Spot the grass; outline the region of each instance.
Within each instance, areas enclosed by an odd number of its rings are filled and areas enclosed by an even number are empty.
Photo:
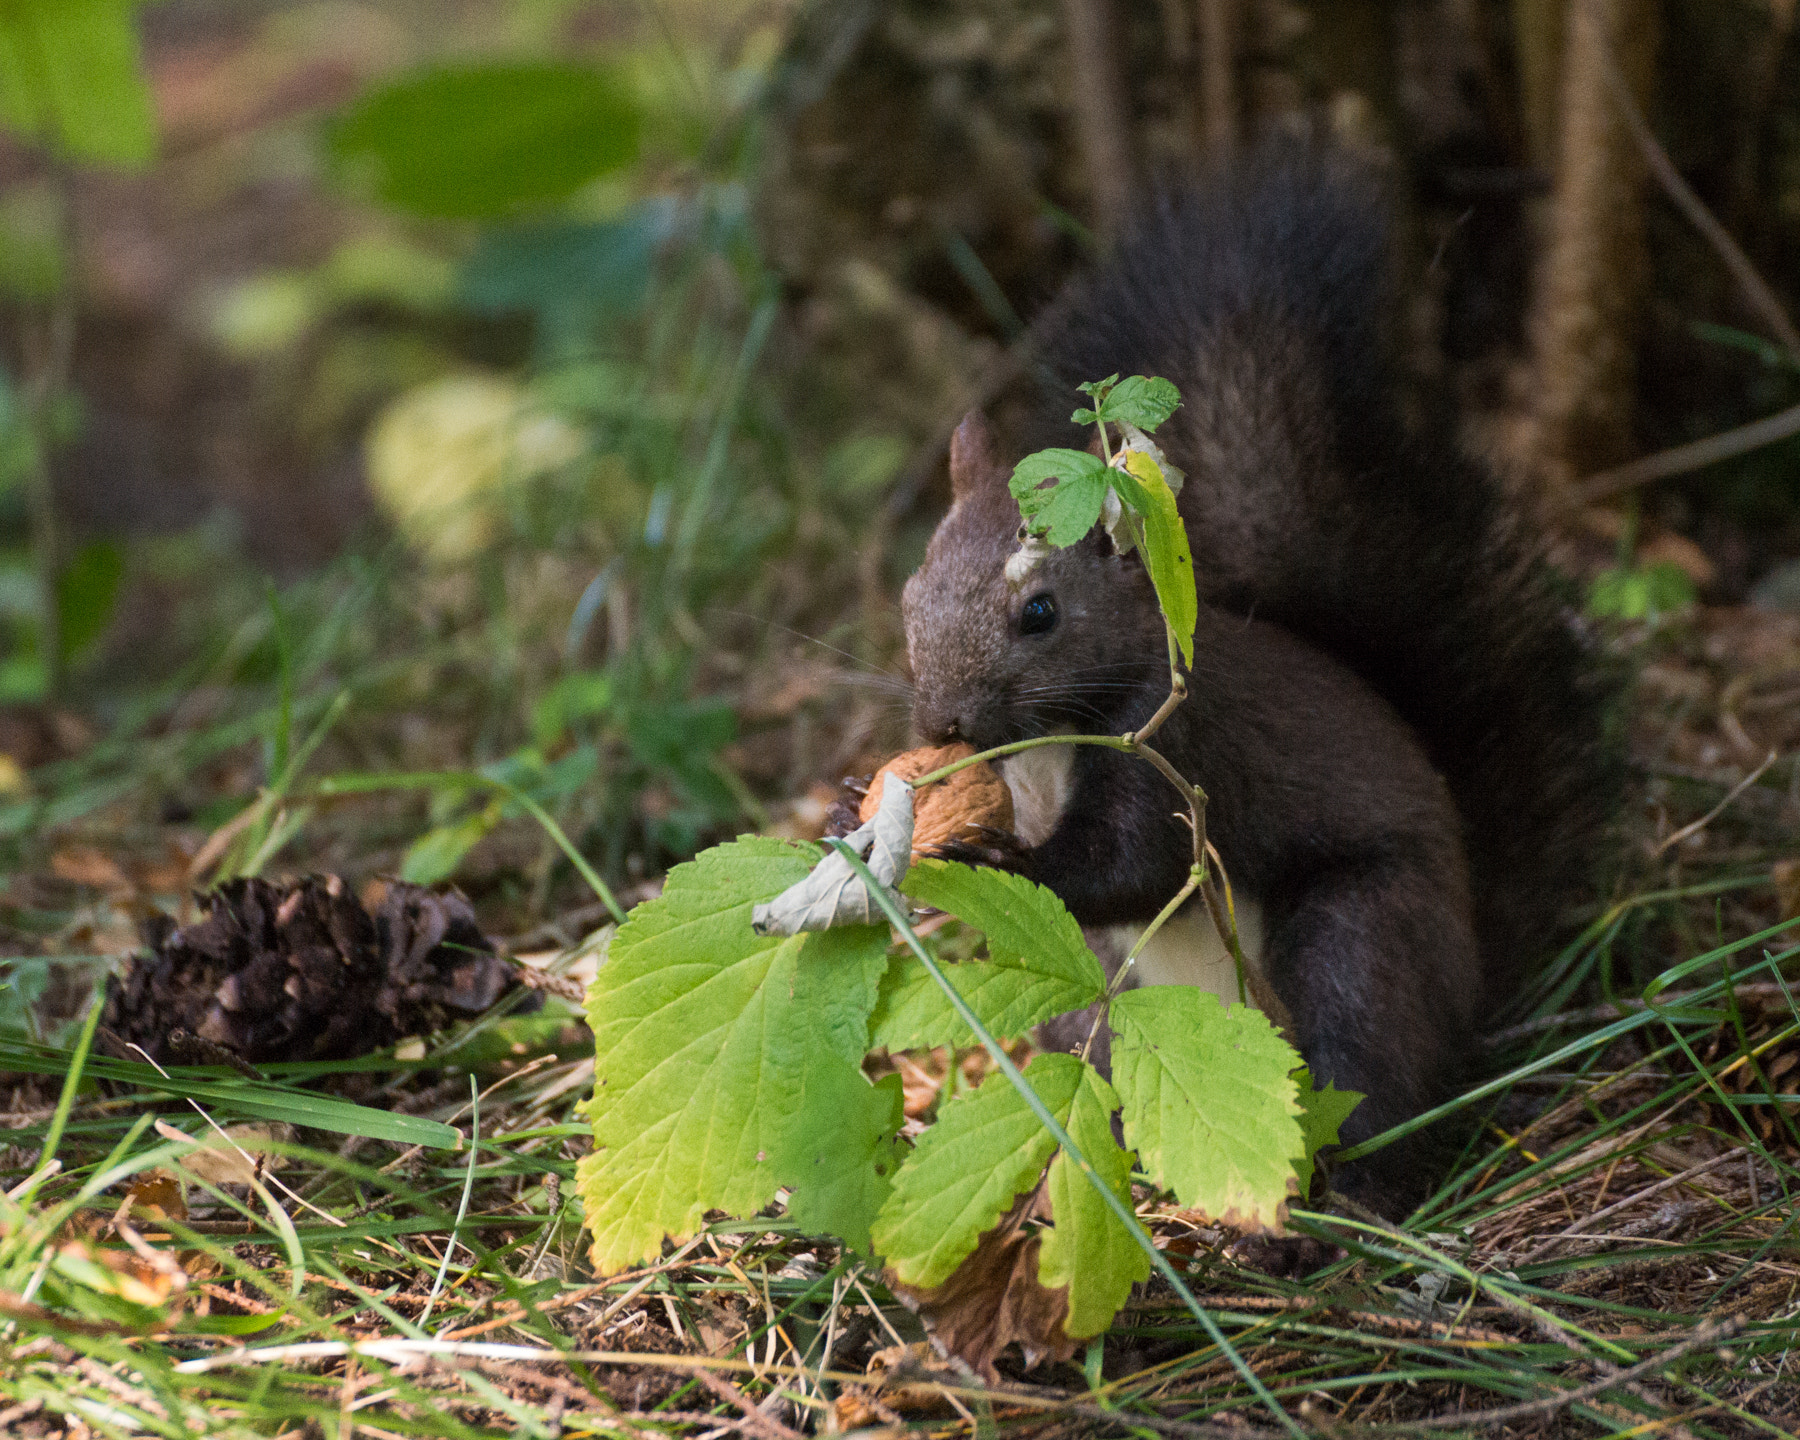
[[[901,1347],[920,1337],[915,1320],[855,1258],[792,1232],[780,1216],[716,1225],[656,1265],[601,1281],[587,1273],[572,1188],[591,1060],[543,1045],[559,1020],[497,1021],[421,1060],[276,1067],[259,1083],[223,1071],[155,1070],[90,1054],[91,1023],[61,1044],[8,1043],[6,1069],[62,1078],[35,1109],[15,1109],[0,1166],[0,1307],[8,1321],[0,1367],[0,1430],[25,1434],[780,1435],[901,1422],[934,1433],[1250,1435],[1278,1432],[1224,1346],[1255,1372],[1291,1424],[1311,1434],[1496,1429],[1519,1435],[1791,1435],[1800,1406],[1800,1222],[1793,1085],[1800,1040],[1793,922],[1766,923],[1696,951],[1679,948],[1734,903],[1767,921],[1766,877],[1737,864],[1618,900],[1541,977],[1535,1003],[1495,1037],[1488,1063],[1506,1071],[1458,1102],[1468,1143],[1439,1192],[1401,1228],[1327,1206],[1293,1213],[1294,1229],[1342,1252],[1323,1272],[1296,1283],[1245,1266],[1222,1237],[1140,1191],[1140,1206],[1225,1340],[1211,1340],[1166,1287],[1153,1281],[1081,1363],[1018,1371],[993,1388]],[[247,1149],[235,1171],[218,1161],[217,1125]],[[1623,991],[1617,977],[1651,960],[1656,980]],[[534,958],[554,969],[578,958],[579,946]],[[1718,798],[1696,786],[1696,815]]]

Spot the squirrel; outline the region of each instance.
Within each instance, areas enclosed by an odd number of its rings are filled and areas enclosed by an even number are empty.
[[[1068,417],[1078,383],[1114,374],[1164,375],[1184,400],[1156,439],[1187,478],[1178,495],[1202,600],[1187,693],[1152,742],[1207,798],[1205,824],[1229,877],[1253,978],[1274,995],[1316,1080],[1366,1094],[1341,1133],[1346,1145],[1371,1137],[1449,1097],[1481,1018],[1509,997],[1603,846],[1620,787],[1607,725],[1612,685],[1563,598],[1540,541],[1492,474],[1404,423],[1384,317],[1392,313],[1386,197],[1363,163],[1321,149],[1286,145],[1155,201],[1105,265],[1055,302],[1040,353],[1046,384],[1027,433],[1041,444],[1081,444]],[[1016,592],[1002,573],[1022,534],[1008,464],[979,412],[970,414],[950,445],[953,502],[902,595],[915,728],[927,743],[963,739],[980,750],[1049,732],[1127,733],[1147,721],[1170,690],[1163,621],[1140,558],[1116,553],[1102,530],[1047,558]],[[1193,843],[1176,795],[1151,765],[1099,746],[1043,746],[998,762],[1014,798],[1016,837],[946,853],[1014,869],[1052,889],[1097,941],[1110,926],[1138,934],[1187,880]],[[1206,983],[1235,1001],[1235,984],[1196,899],[1140,956],[1133,983]],[[1429,1147],[1415,1135],[1338,1170],[1338,1189],[1390,1216],[1409,1210],[1429,1178]]]

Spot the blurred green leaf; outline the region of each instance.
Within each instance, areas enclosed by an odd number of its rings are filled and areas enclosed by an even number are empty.
[[[0,198],[0,291],[25,300],[44,301],[59,293],[65,281],[69,258],[63,253],[62,208],[55,186],[47,181],[11,184]]]
[[[482,314],[527,313],[537,322],[543,347],[555,353],[580,348],[598,320],[637,313],[647,300],[657,252],[674,231],[674,207],[664,198],[641,203],[620,220],[604,222],[549,222],[490,231],[464,266],[457,285],[462,305]]]
[[[1595,616],[1629,621],[1658,619],[1688,609],[1695,603],[1697,593],[1692,579],[1677,565],[1665,561],[1643,566],[1617,566],[1603,571],[1594,577],[1588,593],[1588,611]]]
[[[9,0],[0,7],[0,114],[8,126],[71,160],[138,168],[152,160],[156,146],[155,124],[134,21],[137,0]]]
[[[123,551],[115,541],[97,541],[80,548],[57,579],[57,601],[63,657],[73,659],[100,638],[112,619],[124,568]]]
[[[417,839],[408,849],[401,866],[400,878],[410,883],[432,885],[449,878],[469,851],[495,827],[503,812],[503,803],[496,799],[478,812],[453,823],[436,827]]]
[[[609,675],[598,671],[579,671],[562,676],[538,702],[533,715],[534,736],[540,745],[549,745],[566,732],[572,723],[593,718],[606,712],[613,703],[613,684]]]
[[[899,438],[891,435],[869,435],[853,437],[837,444],[825,457],[823,468],[826,484],[834,493],[849,498],[864,497],[886,485],[898,474],[907,457],[907,446]]]
[[[329,139],[334,158],[345,167],[371,166],[381,199],[423,216],[486,220],[526,206],[562,200],[594,178],[631,163],[637,156],[641,118],[637,105],[615,80],[584,66],[544,62],[433,69],[407,76],[360,99],[333,127]]]

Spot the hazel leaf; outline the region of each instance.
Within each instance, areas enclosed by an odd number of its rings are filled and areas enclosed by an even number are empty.
[[[1015,1197],[1035,1186],[1055,1147],[1055,1141],[1005,1075],[996,1070],[977,1087],[950,1100],[900,1167],[893,1189],[871,1230],[875,1247],[900,1283],[927,1290],[943,1283],[1014,1203]],[[1082,1079],[1083,1063],[1070,1055],[1040,1054],[1025,1068],[1024,1077],[1060,1122],[1066,1115]]]
[[[989,959],[941,967],[987,1029],[1004,1037],[1018,1036],[1050,1017],[1096,1003],[1105,993],[1106,977],[1070,913],[1051,891],[1016,874],[924,858],[910,871],[903,889],[910,898],[953,915],[986,936]],[[872,1043],[894,1049],[974,1045],[976,1038],[922,964],[908,954],[892,961],[872,1018]]]
[[[1152,1180],[1173,1190],[1181,1203],[1221,1223],[1252,1231],[1280,1232],[1288,1194],[1296,1182],[1294,1162],[1307,1154],[1294,1072],[1300,1059],[1260,1011],[1238,1004],[1227,1009],[1214,994],[1184,986],[1158,986],[1123,992],[1111,1001],[1113,1083],[1122,1103],[1124,1135]]]
[[[1081,540],[1097,521],[1107,486],[1107,468],[1104,461],[1088,452],[1054,447],[1028,455],[1016,465],[1008,485],[1031,532],[1043,534],[1056,548],[1065,548]]]
[[[1150,1259],[1066,1152],[1059,1151],[1049,1167],[1047,1183],[1054,1225],[1041,1244],[1039,1279],[1048,1288],[1068,1287],[1068,1310],[1062,1326],[1068,1337],[1094,1336],[1106,1328],[1128,1298],[1132,1285],[1149,1278]],[[1115,1092],[1093,1067],[1086,1063],[1064,1127],[1107,1187],[1130,1209],[1132,1156],[1113,1137],[1112,1116],[1119,1104]]]

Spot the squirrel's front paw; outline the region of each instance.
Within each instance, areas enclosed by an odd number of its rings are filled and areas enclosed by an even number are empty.
[[[844,838],[861,825],[860,807],[873,779],[872,774],[859,777],[846,777],[841,781],[838,796],[826,811],[824,838]]]
[[[983,825],[973,825],[963,837],[945,841],[933,846],[926,852],[930,857],[1028,875],[1031,870],[1031,851],[1015,833]]]

